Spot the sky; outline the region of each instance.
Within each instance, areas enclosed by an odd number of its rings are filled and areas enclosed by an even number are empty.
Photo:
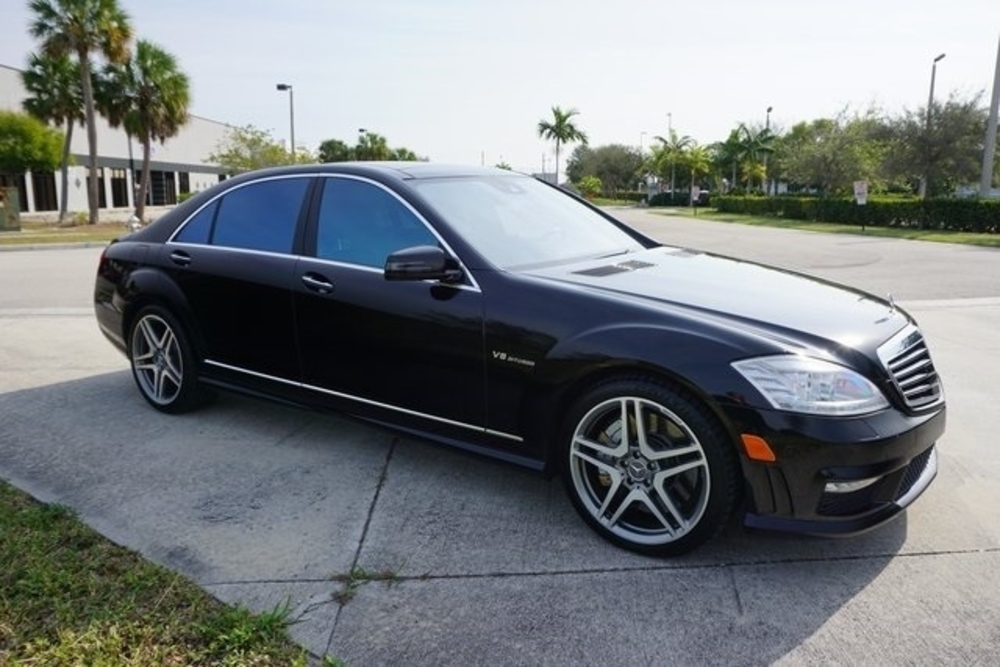
[[[877,107],[893,114],[927,105],[932,62],[939,53],[947,56],[937,66],[935,98],[983,92],[983,106],[990,102],[1000,34],[1000,0],[782,0],[679,2],[668,0],[280,0],[118,0],[131,19],[137,37],[153,41],[174,54],[191,81],[192,114],[238,126],[250,125],[270,131],[278,142],[289,136],[289,94],[275,90],[277,82],[293,85],[296,144],[314,150],[324,139],[337,138],[353,144],[361,128],[384,135],[393,147],[404,146],[435,161],[466,164],[505,162],[524,172],[552,171],[555,147],[537,136],[538,121],[550,118],[553,105],[578,110],[575,121],[593,146],[619,143],[648,149],[656,135],[667,136],[669,127],[704,144],[722,140],[740,123],[764,125],[769,107],[771,128],[786,129],[799,122]],[[26,31],[30,18],[27,0],[0,0],[0,64],[21,68],[37,45]],[[563,168],[572,145],[560,156]]]

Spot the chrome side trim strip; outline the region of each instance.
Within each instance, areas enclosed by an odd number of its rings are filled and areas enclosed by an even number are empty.
[[[518,436],[481,427],[380,402],[312,385],[265,374],[206,359],[204,363],[222,369],[249,375],[259,378],[309,390],[397,412],[498,437],[519,443],[523,443],[523,438]]]

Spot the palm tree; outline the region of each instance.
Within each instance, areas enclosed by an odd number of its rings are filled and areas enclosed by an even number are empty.
[[[154,140],[161,143],[176,135],[187,120],[190,97],[188,77],[179,69],[174,56],[149,41],[138,40],[133,59],[123,64],[110,64],[105,67],[98,87],[100,104],[112,127],[124,126],[128,135],[140,138],[143,146],[142,174],[137,198],[135,215],[142,221],[149,185],[151,145]]]
[[[351,161],[355,159],[354,149],[349,146],[342,140],[332,138],[326,140],[321,143],[318,149],[318,161],[325,163]]]
[[[66,127],[63,146],[61,166],[61,189],[59,223],[64,223],[67,214],[68,194],[68,169],[73,130],[76,123],[83,123],[84,119],[82,93],[77,66],[68,55],[56,58],[31,54],[29,58],[28,69],[21,73],[22,81],[29,96],[23,101],[23,107],[28,113],[45,122],[53,122]]]
[[[776,138],[769,128],[753,129],[741,123],[737,129],[741,151],[741,157],[747,172],[747,190],[752,189],[754,176],[759,177],[763,186],[763,181],[766,176],[766,157],[773,152]]]
[[[715,165],[720,179],[724,181],[725,168],[731,169],[731,178],[728,185],[730,189],[736,188],[738,181],[738,168],[743,158],[743,151],[739,129],[732,130],[725,141],[714,144],[714,151]]]
[[[578,115],[578,111],[574,109],[563,111],[558,105],[551,108],[553,116],[552,121],[540,120],[537,127],[538,136],[544,139],[555,142],[555,179],[557,186],[559,182],[559,161],[560,149],[563,144],[574,142],[587,143],[587,135],[577,128],[571,120],[573,116]]]
[[[34,16],[29,28],[30,35],[41,41],[42,52],[48,56],[56,58],[72,54],[76,55],[83,98],[88,139],[89,165],[88,199],[89,207],[89,223],[96,224],[98,217],[97,144],[94,97],[91,76],[91,59],[94,54],[100,54],[112,62],[122,62],[128,58],[128,47],[132,34],[129,18],[118,6],[117,0],[31,0],[29,7]]]
[[[691,183],[692,187],[696,184],[699,177],[710,173],[712,162],[712,156],[709,148],[692,142],[683,156],[683,161],[690,171],[691,175]]]
[[[362,161],[382,161],[394,159],[394,152],[388,145],[386,137],[374,132],[370,132],[366,131],[363,135],[359,135],[358,142],[355,148],[355,159]]]
[[[686,150],[695,143],[691,136],[685,135],[679,138],[675,130],[670,129],[669,134],[669,139],[665,139],[660,136],[653,137],[661,142],[662,148],[660,155],[669,162],[671,178],[671,198],[675,190],[676,180],[676,163],[681,160]]]

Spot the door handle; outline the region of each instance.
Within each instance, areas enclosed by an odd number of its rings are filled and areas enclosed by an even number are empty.
[[[306,273],[301,277],[301,281],[307,288],[320,294],[331,294],[334,290],[334,284],[324,277],[317,274]]]
[[[170,253],[170,260],[174,263],[180,266],[188,266],[191,262],[191,257],[185,251],[176,250]]]

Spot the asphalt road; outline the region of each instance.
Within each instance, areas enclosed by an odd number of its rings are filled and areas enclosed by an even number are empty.
[[[105,535],[191,577],[222,600],[265,611],[288,599],[297,620],[291,635],[317,655],[328,651],[354,664],[575,664],[867,664],[890,665],[995,664],[1000,650],[1000,458],[1000,412],[994,406],[1000,374],[1000,250],[744,227],[664,217],[633,209],[616,212],[653,235],[675,244],[775,263],[894,296],[921,322],[946,385],[950,426],[940,445],[940,474],[928,492],[899,520],[861,537],[833,541],[746,532],[736,525],[692,555],[671,561],[640,557],[610,546],[591,533],[574,514],[558,483],[545,482],[533,473],[391,434],[349,420],[228,396],[197,414],[169,418],[148,408],[133,385],[125,360],[100,336],[90,310],[90,293],[98,249],[0,252],[0,475],[44,500],[67,504]],[[354,572],[392,572],[396,582],[359,582],[349,603],[335,599],[343,585],[333,578]]]

